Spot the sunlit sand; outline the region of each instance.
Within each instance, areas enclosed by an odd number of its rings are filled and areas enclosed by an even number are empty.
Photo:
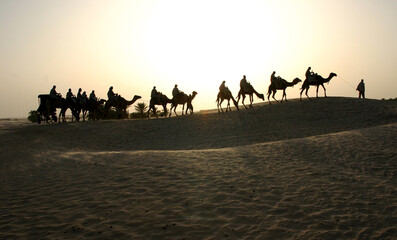
[[[300,101],[296,99],[280,104],[257,104],[252,108],[218,114],[216,110],[201,111],[191,115],[170,118],[47,124],[16,123],[11,121],[0,120],[0,238],[9,239],[377,239],[394,239],[397,235],[397,229],[395,220],[397,203],[396,175],[397,171],[397,100],[365,100],[332,97]]]

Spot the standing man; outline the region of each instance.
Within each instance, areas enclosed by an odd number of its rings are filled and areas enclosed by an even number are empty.
[[[361,95],[364,100],[365,98],[365,86],[363,78],[360,83],[358,85],[356,90],[359,91],[359,98],[361,98]]]

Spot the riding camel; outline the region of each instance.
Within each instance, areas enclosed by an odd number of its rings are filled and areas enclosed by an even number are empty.
[[[150,110],[153,110],[154,115],[155,115],[157,119],[158,117],[156,113],[156,110],[155,105],[161,105],[163,106],[165,117],[167,114],[167,109],[166,105],[169,103],[172,103],[172,100],[170,99],[165,95],[159,92],[159,96],[157,97],[152,97],[149,104],[149,108],[147,113],[148,115],[148,120],[150,117]]]
[[[124,98],[120,96],[117,96],[115,100],[107,101],[106,100],[105,107],[105,119],[107,116],[107,114],[109,110],[111,107],[115,107],[118,119],[122,118],[127,117],[127,108],[139,99],[142,97],[135,94],[132,100],[127,100]]]
[[[281,101],[282,102],[285,97],[285,101],[287,101],[286,92],[286,88],[288,87],[292,87],[300,82],[302,82],[303,81],[298,78],[296,78],[291,82],[286,81],[286,80],[279,77],[278,77],[274,82],[269,85],[268,92],[267,94],[269,103],[271,104],[270,98],[271,92],[272,94],[273,92],[272,97],[276,102],[279,102],[275,97],[277,90],[283,90],[283,93]]]
[[[196,90],[195,92],[194,90],[191,95],[188,95],[182,92],[179,93],[172,98],[172,100],[169,117],[171,117],[172,111],[173,108],[174,110],[174,112],[177,117],[176,109],[178,105],[178,104],[182,104],[182,116],[184,113],[184,108],[186,103],[190,102],[191,110],[191,112],[193,112],[193,108],[191,104],[192,100],[194,99],[197,94]],[[185,115],[186,114],[187,114],[188,107],[187,107]]]
[[[254,94],[259,98],[263,100],[264,100],[264,95],[259,93],[255,90],[251,84],[247,85],[249,86],[244,87],[240,87],[240,89],[238,93],[237,99],[237,103],[239,102],[241,95],[242,97],[242,103],[245,108],[247,108],[247,107],[244,103],[245,98],[246,96],[244,95],[249,95],[249,98],[250,102],[249,107],[252,107],[253,101],[253,94]]]
[[[219,91],[216,102],[217,102],[218,113],[220,113],[220,109],[223,112],[222,106],[221,105],[224,100],[227,100],[228,102],[227,106],[226,107],[226,112],[231,111],[230,102],[230,100],[232,100],[237,110],[239,110],[238,106],[238,102],[236,101],[232,95],[231,91],[226,87],[223,91]]]
[[[318,99],[318,92],[319,86],[322,86],[324,91],[324,96],[327,97],[326,94],[326,90],[324,86],[324,83],[329,83],[332,78],[337,76],[337,74],[332,72],[331,72],[328,78],[324,79],[322,76],[315,74],[316,75],[312,75],[308,78],[306,78],[302,85],[301,91],[300,94],[300,100],[302,100],[302,94],[304,90],[306,90],[305,93],[309,100],[310,98],[307,93],[311,84],[317,86],[316,91],[316,96]]]

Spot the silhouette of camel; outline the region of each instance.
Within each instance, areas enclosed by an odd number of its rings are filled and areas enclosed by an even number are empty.
[[[147,113],[148,115],[148,120],[150,117],[150,110],[153,110],[154,115],[155,115],[157,119],[158,117],[156,113],[155,105],[162,105],[163,107],[165,116],[167,116],[167,110],[166,106],[168,103],[172,103],[172,100],[170,99],[165,95],[159,92],[159,97],[152,97],[149,104],[149,108]]]
[[[287,101],[286,92],[286,88],[288,87],[292,87],[300,82],[302,82],[299,78],[295,78],[292,82],[289,82],[284,79],[280,78],[276,78],[278,79],[277,82],[269,84],[268,91],[267,95],[269,103],[271,104],[270,97],[271,93],[273,93],[272,98],[277,102],[278,102],[276,98],[275,100],[275,95],[278,89],[279,90],[283,90],[283,93],[281,101],[282,102],[285,97],[285,101]]]
[[[105,106],[105,119],[107,116],[108,112],[111,107],[115,107],[118,119],[122,118],[127,117],[127,108],[131,105],[136,101],[141,98],[141,96],[135,95],[134,95],[133,99],[129,101],[122,97],[121,96],[117,96],[116,101],[106,101]]]
[[[94,120],[99,120],[98,114],[99,112],[99,106],[100,106],[106,102],[106,100],[104,99],[97,100],[91,99],[89,99],[87,103],[87,105],[88,115],[89,119]]]
[[[232,100],[237,110],[239,110],[237,101],[236,101],[232,95],[231,91],[226,87],[224,90],[225,91],[219,91],[216,102],[217,102],[218,113],[220,113],[220,109],[223,113],[222,105],[221,107],[222,102],[226,99],[228,102],[226,109],[226,113],[227,111],[231,111],[230,104],[230,100]]]
[[[309,100],[310,98],[307,93],[311,84],[317,86],[316,92],[316,96],[318,99],[318,90],[320,85],[323,87],[324,91],[324,96],[327,97],[326,94],[326,90],[323,84],[329,82],[332,78],[337,76],[337,74],[332,72],[331,72],[328,78],[324,79],[323,77],[319,75],[315,75],[311,76],[308,78],[306,78],[302,85],[301,91],[300,94],[300,100],[302,100],[302,94],[304,90],[306,90],[305,93]]]
[[[182,116],[184,113],[184,108],[185,104],[189,102],[190,100],[190,104],[197,94],[197,92],[193,90],[192,95],[188,95],[182,92],[181,92],[172,98],[172,100],[169,117],[171,117],[172,111],[173,107],[174,108],[174,112],[177,117],[176,109],[179,103],[183,105],[182,110]],[[186,115],[187,113],[187,108],[186,110]]]
[[[259,93],[255,90],[251,84],[249,84],[245,90],[243,87],[240,87],[240,89],[238,93],[237,99],[237,103],[239,102],[241,95],[242,97],[242,103],[245,108],[247,108],[245,104],[244,105],[245,95],[249,95],[249,98],[250,102],[249,107],[252,107],[253,99],[253,94],[254,94],[259,98],[263,100],[264,100],[264,95]]]
[[[59,114],[59,122],[66,122],[66,112],[69,107],[72,113],[72,120],[73,122],[73,117],[77,120],[75,121],[79,121],[79,108],[77,105],[77,100],[73,101],[69,101],[64,98],[61,98],[59,104],[59,108],[61,108],[61,110]]]

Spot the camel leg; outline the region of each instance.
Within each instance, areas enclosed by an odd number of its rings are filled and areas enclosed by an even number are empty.
[[[267,95],[268,97],[268,101],[270,105],[271,103],[270,98],[271,92],[270,90]]]
[[[316,92],[316,98],[318,98],[318,93],[319,85],[317,85]]]
[[[153,106],[149,106],[149,108],[147,114],[147,118],[150,119],[150,111],[152,107]]]
[[[308,87],[305,92],[305,94],[310,101],[310,96],[309,98],[308,93],[309,87]]]
[[[277,91],[275,90],[274,89],[272,97],[278,104],[279,102],[279,101],[275,99],[275,95]]]
[[[167,107],[166,106],[168,105],[164,104],[166,105],[163,105],[164,116],[167,116]]]
[[[169,117],[171,117],[172,113],[172,109],[175,107],[173,106],[175,105],[171,104]]]
[[[304,90],[304,88],[302,88],[300,94],[300,101],[302,101],[302,94]]]
[[[185,104],[183,104],[182,109],[182,115],[184,115],[184,108]]]
[[[245,98],[245,94],[243,94],[242,97],[242,102],[243,106],[247,109],[246,105],[244,104]]]
[[[324,92],[324,96],[327,97],[326,92],[325,86],[322,84],[321,85],[323,88]]]
[[[178,116],[176,112],[176,109],[178,105],[176,104],[174,108],[174,112],[176,116]],[[171,112],[171,111],[170,110],[170,112]]]
[[[225,99],[221,99],[221,101],[219,103],[219,107],[221,110],[221,112],[224,112],[222,108],[222,105],[221,105],[224,100]],[[219,108],[218,111],[219,113]]]
[[[283,94],[281,102],[283,102],[284,97],[286,102],[287,100],[286,95],[286,91],[284,88],[283,93]]]
[[[250,95],[250,107],[253,107],[253,95]]]

